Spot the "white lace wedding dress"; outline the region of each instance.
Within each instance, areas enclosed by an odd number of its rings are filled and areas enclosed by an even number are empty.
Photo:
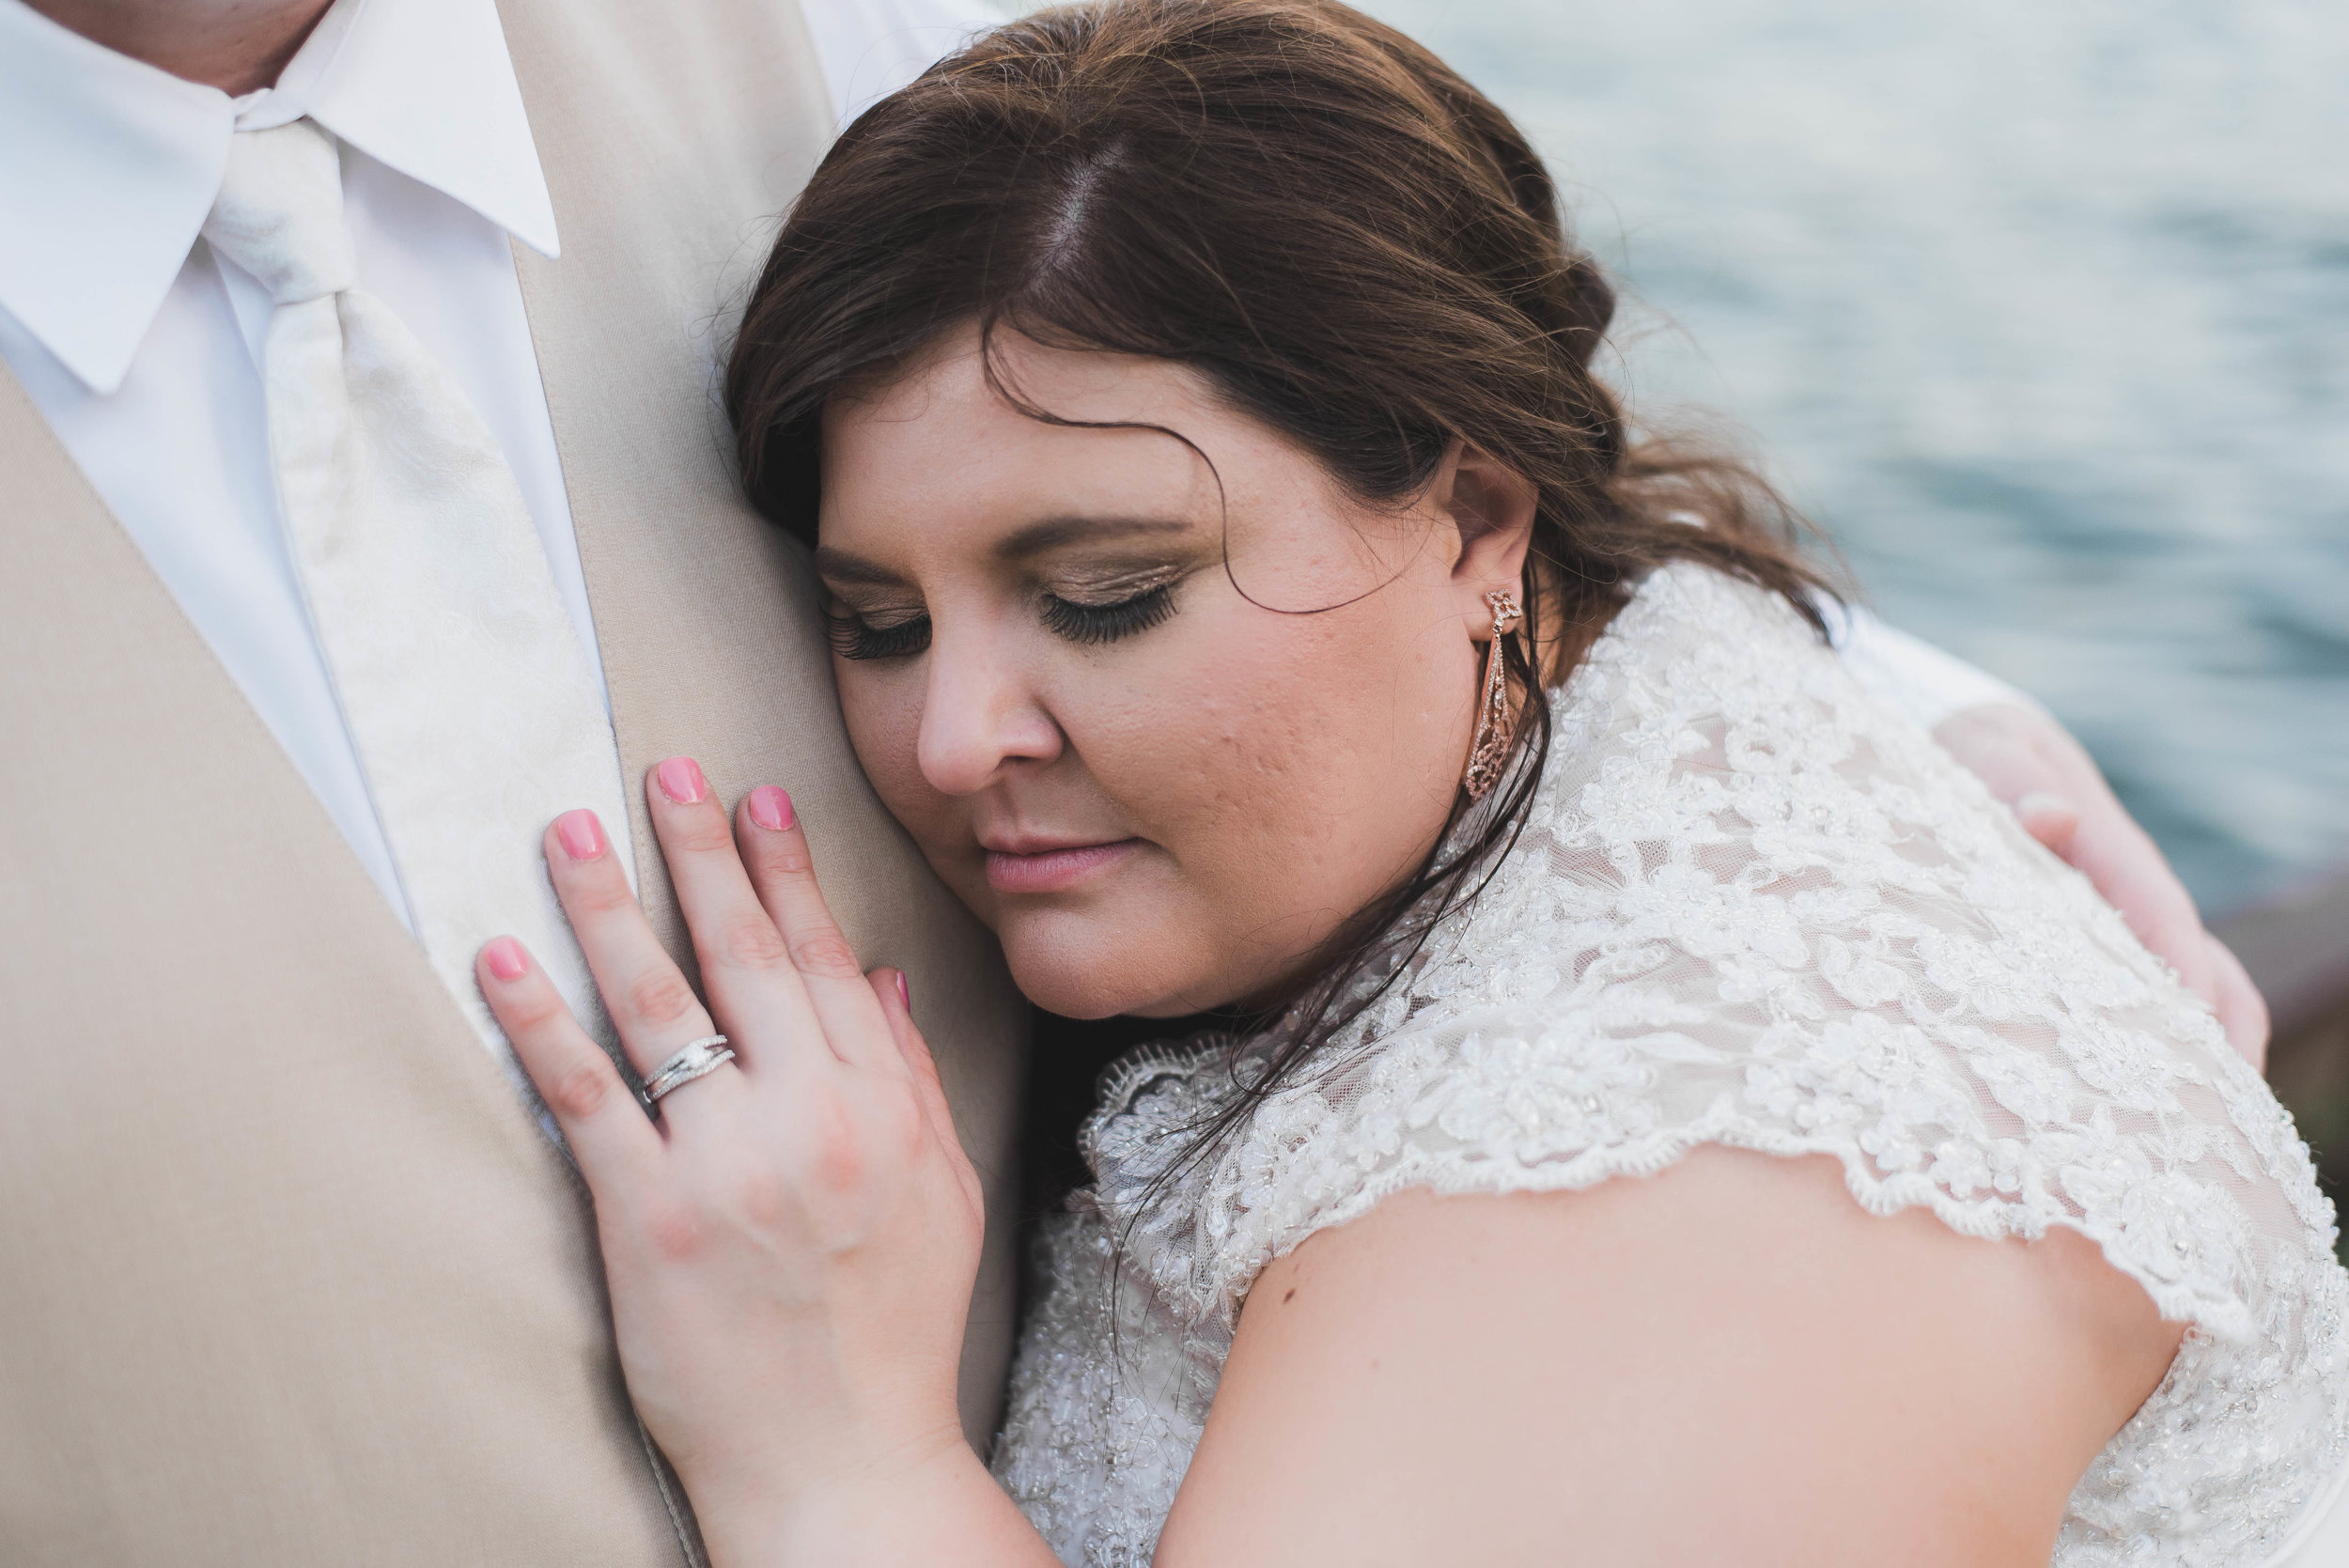
[[[1405,1188],[1486,1193],[1575,1188],[1662,1167],[1700,1143],[1839,1157],[1856,1201],[1877,1213],[1921,1206],[1968,1235],[2033,1237],[2057,1225],[2083,1233],[2189,1332],[2164,1384],[2093,1463],[2071,1498],[2054,1564],[2260,1565],[2320,1503],[2349,1455],[2348,1279],[2333,1257],[2334,1218],[2289,1118],[2213,1021],[2077,876],[2044,851],[1928,737],[1859,688],[1783,602],[1699,567],[1656,572],[1559,694],[1552,755],[1522,839],[1472,908],[1442,924],[1382,1001],[1330,1050],[1330,1066],[1269,1098],[1217,1154],[1145,1203],[1145,1189],[1250,1059],[1248,1041],[1144,1048],[1113,1069],[1084,1141],[1098,1180],[1045,1235],[1040,1292],[1022,1334],[995,1471],[1067,1564],[1145,1565],[1201,1431],[1250,1284],[1271,1259]]]

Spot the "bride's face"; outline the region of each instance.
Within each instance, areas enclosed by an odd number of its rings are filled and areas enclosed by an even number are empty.
[[[894,383],[828,411],[817,567],[832,598],[836,674],[850,737],[878,792],[949,885],[1001,936],[1017,983],[1040,1005],[1070,1016],[1177,1015],[1253,998],[1293,973],[1355,914],[1412,871],[1446,826],[1473,725],[1486,588],[1515,583],[1531,509],[1504,473],[1455,457],[1414,505],[1373,508],[1346,497],[1315,462],[1275,430],[1220,403],[1195,373],[1163,361],[1059,351],[1001,335],[997,364],[1029,401],[1066,420],[1133,422],[1180,432],[1198,451],[1157,430],[1071,428],[1022,415],[987,383],[973,331],[949,336]]]

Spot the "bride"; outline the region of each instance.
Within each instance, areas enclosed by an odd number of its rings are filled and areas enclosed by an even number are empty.
[[[1562,237],[1554,188],[1515,126],[1417,45],[1329,0],[1112,0],[1002,27],[857,122],[806,189],[755,290],[726,381],[749,486],[767,512],[817,548],[848,726],[874,786],[945,881],[994,929],[1027,996],[1075,1017],[1224,1016],[1229,1032],[1142,1049],[1108,1073],[1083,1143],[1095,1180],[1047,1230],[991,1475],[960,1436],[955,1386],[982,1209],[898,972],[862,973],[815,882],[809,832],[776,784],[728,808],[683,757],[647,782],[654,820],[691,925],[708,1006],[654,939],[592,815],[550,829],[548,865],[660,1116],[652,1121],[517,942],[485,948],[479,979],[592,1187],[627,1378],[722,1563],[2257,1564],[2282,1547],[2349,1459],[2348,1290],[2304,1144],[2204,1005],[1929,738],[1846,677],[1821,638],[1824,595],[1763,490],[1731,464],[1631,442],[1592,367],[1612,310],[1609,285]]]

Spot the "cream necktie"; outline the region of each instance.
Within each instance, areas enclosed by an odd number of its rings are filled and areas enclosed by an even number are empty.
[[[550,887],[539,846],[547,823],[571,807],[594,807],[626,864],[627,816],[614,736],[585,650],[560,598],[542,544],[497,443],[452,380],[381,301],[355,287],[335,139],[308,119],[234,135],[222,189],[203,232],[214,248],[267,287],[275,303],[263,352],[267,422],[283,523],[312,621],[423,947],[491,1049],[520,1078],[474,980],[474,955],[496,934],[521,936],[594,1032],[611,1041],[583,958]]]

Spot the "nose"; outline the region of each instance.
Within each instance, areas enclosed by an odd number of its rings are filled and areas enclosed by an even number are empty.
[[[997,781],[1007,768],[1025,764],[1046,764],[1059,756],[1065,742],[1061,730],[1018,666],[982,642],[959,641],[951,644],[933,636],[917,751],[918,764],[926,782],[950,798],[972,794]]]

